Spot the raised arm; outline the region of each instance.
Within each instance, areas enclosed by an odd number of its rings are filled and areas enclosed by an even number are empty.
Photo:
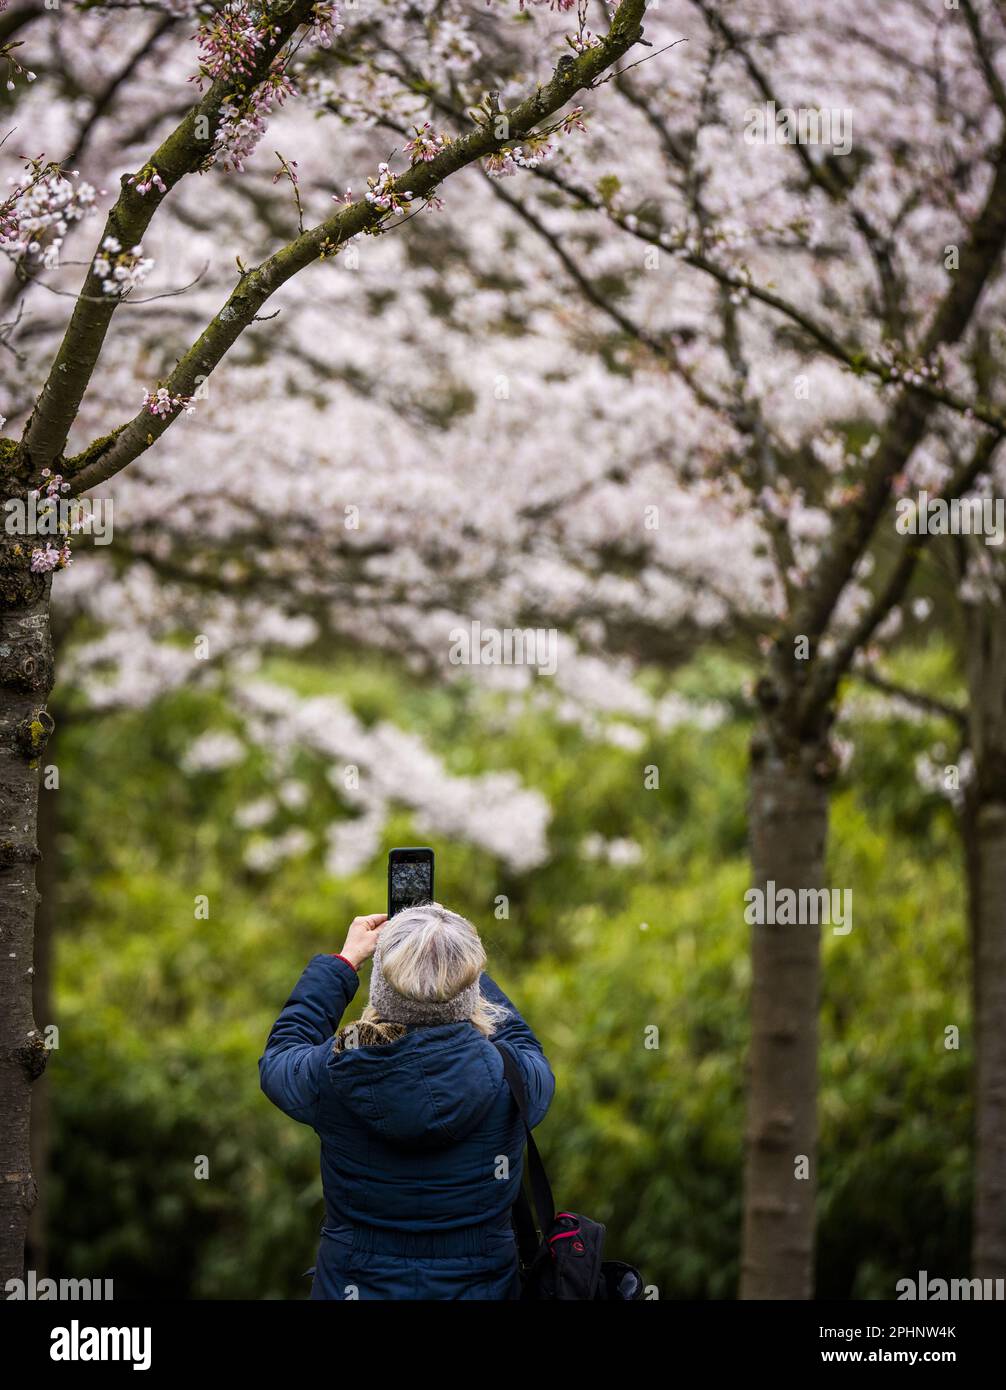
[[[378,933],[387,916],[381,913],[353,918],[341,953],[315,956],[309,963],[271,1031],[259,1064],[261,1086],[266,1095],[282,1110],[303,1123],[313,1124],[316,1116],[322,1074],[340,1018],[359,987],[358,966],[374,952]]]
[[[510,1000],[488,974],[483,973],[480,979],[481,992],[491,1002],[505,1006],[509,1012],[509,1018],[493,1035],[492,1041],[506,1046],[517,1062],[524,1080],[531,1127],[538,1125],[545,1117],[555,1092],[555,1079],[538,1039]]]
[[[299,1121],[313,1125],[319,1100],[322,1071],[331,1048],[332,1039],[344,1012],[356,992],[359,982],[355,966],[342,956],[318,954],[311,959],[270,1032],[259,1066],[262,1090],[279,1108]]]

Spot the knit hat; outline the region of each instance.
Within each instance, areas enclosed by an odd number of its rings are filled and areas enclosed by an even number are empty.
[[[480,991],[478,979],[449,1000],[417,999],[399,993],[389,983],[383,973],[381,962],[381,946],[379,937],[373,960],[369,999],[370,1005],[381,1020],[406,1024],[442,1024],[469,1020],[478,1005]]]

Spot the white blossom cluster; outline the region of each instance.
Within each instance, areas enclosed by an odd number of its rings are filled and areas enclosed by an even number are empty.
[[[11,191],[3,207],[3,215],[0,221],[0,250],[11,256],[27,256],[36,260],[47,270],[58,267],[64,240],[72,224],[79,222],[93,212],[97,193],[91,184],[56,169],[36,176],[10,175],[6,182]]]
[[[142,285],[154,264],[153,258],[144,256],[142,245],[137,245],[127,250],[123,249],[117,238],[108,234],[102,241],[100,249],[92,264],[94,274],[100,279],[103,293],[122,297]]]

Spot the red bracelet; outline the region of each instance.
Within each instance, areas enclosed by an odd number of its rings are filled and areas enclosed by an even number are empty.
[[[354,973],[358,973],[357,967],[343,955],[340,953],[330,953],[332,957],[342,960],[354,970]]]

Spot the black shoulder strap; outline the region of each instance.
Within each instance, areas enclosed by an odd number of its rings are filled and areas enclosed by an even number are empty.
[[[528,1120],[527,1098],[522,1074],[514,1056],[506,1045],[493,1043],[501,1057],[505,1078],[516,1103],[524,1125],[528,1175],[539,1229],[544,1240],[555,1221],[554,1202],[550,1184]],[[539,1242],[535,1234],[534,1217],[522,1186],[514,1205],[514,1220],[522,1262],[527,1264],[536,1252]]]

